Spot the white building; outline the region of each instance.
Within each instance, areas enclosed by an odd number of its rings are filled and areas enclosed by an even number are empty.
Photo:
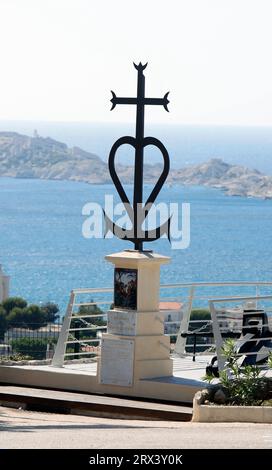
[[[160,311],[164,313],[165,329],[165,333],[168,334],[174,334],[178,331],[183,314],[182,310],[183,306],[183,304],[178,302],[162,302],[164,301],[160,302],[159,307]]]
[[[9,297],[9,285],[10,277],[5,275],[2,269],[2,267],[0,264],[0,304],[4,300]]]

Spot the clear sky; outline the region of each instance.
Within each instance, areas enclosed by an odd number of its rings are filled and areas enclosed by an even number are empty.
[[[196,124],[272,125],[272,0],[0,0],[0,39],[1,61],[0,84],[0,119],[10,119],[64,121],[97,121],[114,122],[127,120],[132,121],[136,118],[132,107],[118,107],[110,114],[110,89],[114,90],[119,96],[136,95],[136,72],[132,65],[133,61],[150,62],[146,72],[146,89],[149,96],[161,97],[170,89],[170,115],[162,109],[148,110],[148,120],[172,123]]]

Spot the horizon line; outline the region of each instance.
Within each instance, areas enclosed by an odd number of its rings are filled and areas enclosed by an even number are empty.
[[[113,122],[109,121],[94,121],[82,120],[84,121],[76,120],[55,120],[33,119],[8,119],[0,118],[0,123],[33,123],[56,124],[65,124],[69,125],[73,124],[98,125],[109,125],[113,126],[124,125],[135,125],[135,121],[117,121]],[[225,123],[201,123],[167,122],[149,121],[148,125],[174,127],[178,126],[181,127],[204,127],[233,128],[272,128],[272,124],[241,124],[233,123],[235,124]]]

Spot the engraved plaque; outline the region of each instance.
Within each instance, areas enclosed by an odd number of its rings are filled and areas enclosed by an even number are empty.
[[[128,336],[136,336],[136,312],[132,312],[120,310],[112,310],[108,312],[108,324],[107,333]]]
[[[101,362],[100,383],[105,384],[125,386],[132,386],[133,380],[133,370],[134,348],[134,341],[128,340],[118,340],[107,338],[102,339],[101,358]]]

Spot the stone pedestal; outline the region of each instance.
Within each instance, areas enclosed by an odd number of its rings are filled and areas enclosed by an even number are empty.
[[[99,382],[103,385],[114,385],[126,387],[133,387],[136,381],[141,379],[172,376],[173,370],[172,360],[170,358],[170,338],[164,334],[164,316],[159,312],[160,266],[169,262],[170,258],[149,252],[138,252],[132,250],[106,256],[106,260],[114,264],[115,268],[115,280],[114,309],[108,312],[108,331],[102,335],[101,356],[99,363]],[[123,292],[131,294],[132,303],[129,299],[130,294],[122,297]]]

